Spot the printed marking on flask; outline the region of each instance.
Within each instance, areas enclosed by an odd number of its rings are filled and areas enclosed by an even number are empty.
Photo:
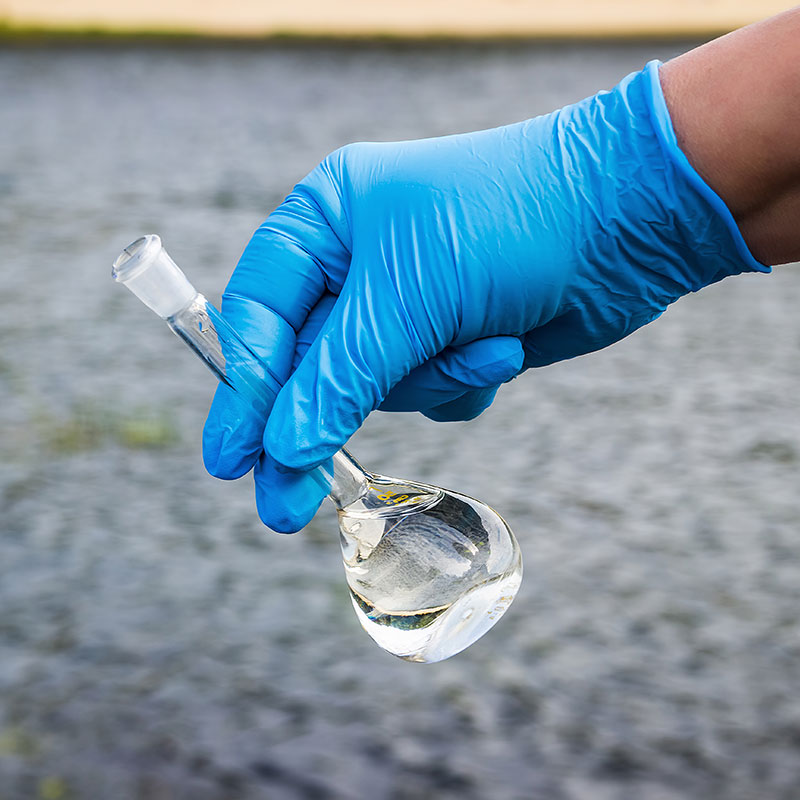
[[[408,494],[397,495],[396,491],[386,490],[384,493],[377,495],[377,499],[381,500],[386,505],[393,505],[398,504],[410,499],[413,502],[418,500],[418,497],[413,497]]]

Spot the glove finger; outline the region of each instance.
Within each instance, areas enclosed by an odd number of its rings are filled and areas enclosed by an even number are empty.
[[[326,292],[310,311],[296,338],[296,344],[292,364],[292,371],[295,370],[317,336],[334,306],[337,299],[336,295]]]
[[[236,479],[252,468],[263,448],[262,441],[266,420],[253,413],[248,404],[228,387],[221,385],[217,388],[203,431],[203,460],[209,473],[222,479]],[[293,328],[273,311],[245,298],[227,296],[223,301],[223,312],[225,317],[260,358],[266,362],[279,380],[285,380],[291,367],[295,344],[295,337]]]
[[[255,464],[263,449],[262,443],[265,421],[254,414],[242,398],[226,385],[220,384],[217,388],[203,432],[202,443],[203,460],[206,470],[215,477],[228,480],[236,479],[247,473]]]
[[[303,473],[279,471],[268,454],[262,452],[254,470],[256,505],[259,516],[263,523],[273,530],[280,533],[294,533],[306,526],[311,520],[327,494],[326,490],[314,475],[307,472]]]
[[[425,416],[434,421],[441,422],[466,421],[476,418],[491,405],[500,386],[496,386],[469,391],[459,397],[435,407],[426,410],[422,412]]]
[[[496,336],[477,340],[467,344],[448,347],[418,367],[394,386],[380,406],[381,411],[421,411],[429,416],[428,411],[438,408],[450,407],[448,411],[443,411],[442,420],[468,419],[476,416],[490,404],[499,385],[517,375],[522,366],[523,358],[522,344],[518,338],[509,336]]]
[[[299,331],[311,310],[326,291],[339,292],[347,275],[350,264],[349,234],[345,216],[331,165],[336,159],[332,154],[307,176],[269,216],[254,234],[241,257],[226,290],[226,296],[246,297],[274,311]]]
[[[327,491],[312,475],[305,473],[278,471],[273,461],[262,449],[263,426],[259,432],[258,449],[261,456],[254,470],[257,509],[262,522],[273,530],[282,533],[292,533],[300,530],[308,524],[326,495]],[[337,296],[326,292],[311,310],[297,335],[292,367],[295,369],[317,336],[334,305]]]
[[[380,404],[393,385],[426,359],[402,306],[397,301],[389,270],[377,269],[370,271],[353,269],[342,293],[313,344],[278,396],[265,431],[265,448],[278,463],[290,469],[305,470],[317,465],[341,448],[370,412]]]
[[[544,366],[599,350],[612,344],[660,316],[664,309],[655,307],[647,307],[639,313],[630,315],[623,320],[617,319],[613,325],[603,318],[604,308],[591,309],[587,308],[568,311],[542,326],[534,329],[523,337],[524,359],[524,369]]]
[[[251,299],[234,295],[225,295],[222,300],[221,311],[225,318],[260,359],[269,365],[271,372],[282,382],[286,380],[291,369],[296,343],[296,336],[293,327],[275,311]]]

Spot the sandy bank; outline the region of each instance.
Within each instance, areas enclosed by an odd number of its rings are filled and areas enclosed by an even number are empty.
[[[667,4],[633,2],[629,0],[545,0],[406,0],[402,3],[376,0],[295,0],[289,4],[256,0],[210,0],[202,3],[185,0],[0,0],[0,21],[8,29],[93,30],[116,32],[173,32],[189,34],[256,37],[283,34],[349,36],[446,36],[463,37],[528,36],[556,37],[583,36],[700,35],[728,31],[788,8],[792,3],[773,0],[673,0]]]

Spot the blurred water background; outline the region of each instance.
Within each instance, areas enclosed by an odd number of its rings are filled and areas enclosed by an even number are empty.
[[[228,485],[205,475],[198,440],[214,383],[155,316],[110,280],[110,263],[122,247],[143,232],[157,232],[200,289],[216,301],[250,233],[296,181],[330,150],[350,141],[439,135],[520,120],[605,88],[654,57],[668,58],[691,42],[579,45],[149,45],[0,45],[0,800],[21,798],[411,800],[637,800],[797,798],[800,779],[800,499],[796,490],[800,440],[799,414],[800,273],[791,268],[727,281],[679,302],[661,320],[602,353],[527,374],[502,390],[493,408],[472,423],[441,425],[410,415],[374,415],[352,442],[352,451],[373,470],[447,485],[487,500],[506,516],[524,548],[527,575],[517,601],[499,626],[466,653],[436,666],[411,665],[384,654],[360,631],[347,596],[331,508],[293,538],[272,534],[257,523],[249,478]]]

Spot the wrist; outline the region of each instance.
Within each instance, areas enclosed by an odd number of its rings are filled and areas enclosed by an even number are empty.
[[[652,61],[644,69],[647,82],[646,98],[653,128],[666,160],[671,166],[679,180],[675,189],[679,192],[695,193],[697,210],[701,213],[705,212],[709,219],[715,218],[719,224],[714,226],[725,241],[730,260],[731,246],[741,262],[741,269],[734,266],[728,274],[734,274],[745,271],[769,272],[770,268],[755,258],[743,236],[738,224],[726,202],[709,184],[693,165],[679,143],[660,78],[660,62]]]

